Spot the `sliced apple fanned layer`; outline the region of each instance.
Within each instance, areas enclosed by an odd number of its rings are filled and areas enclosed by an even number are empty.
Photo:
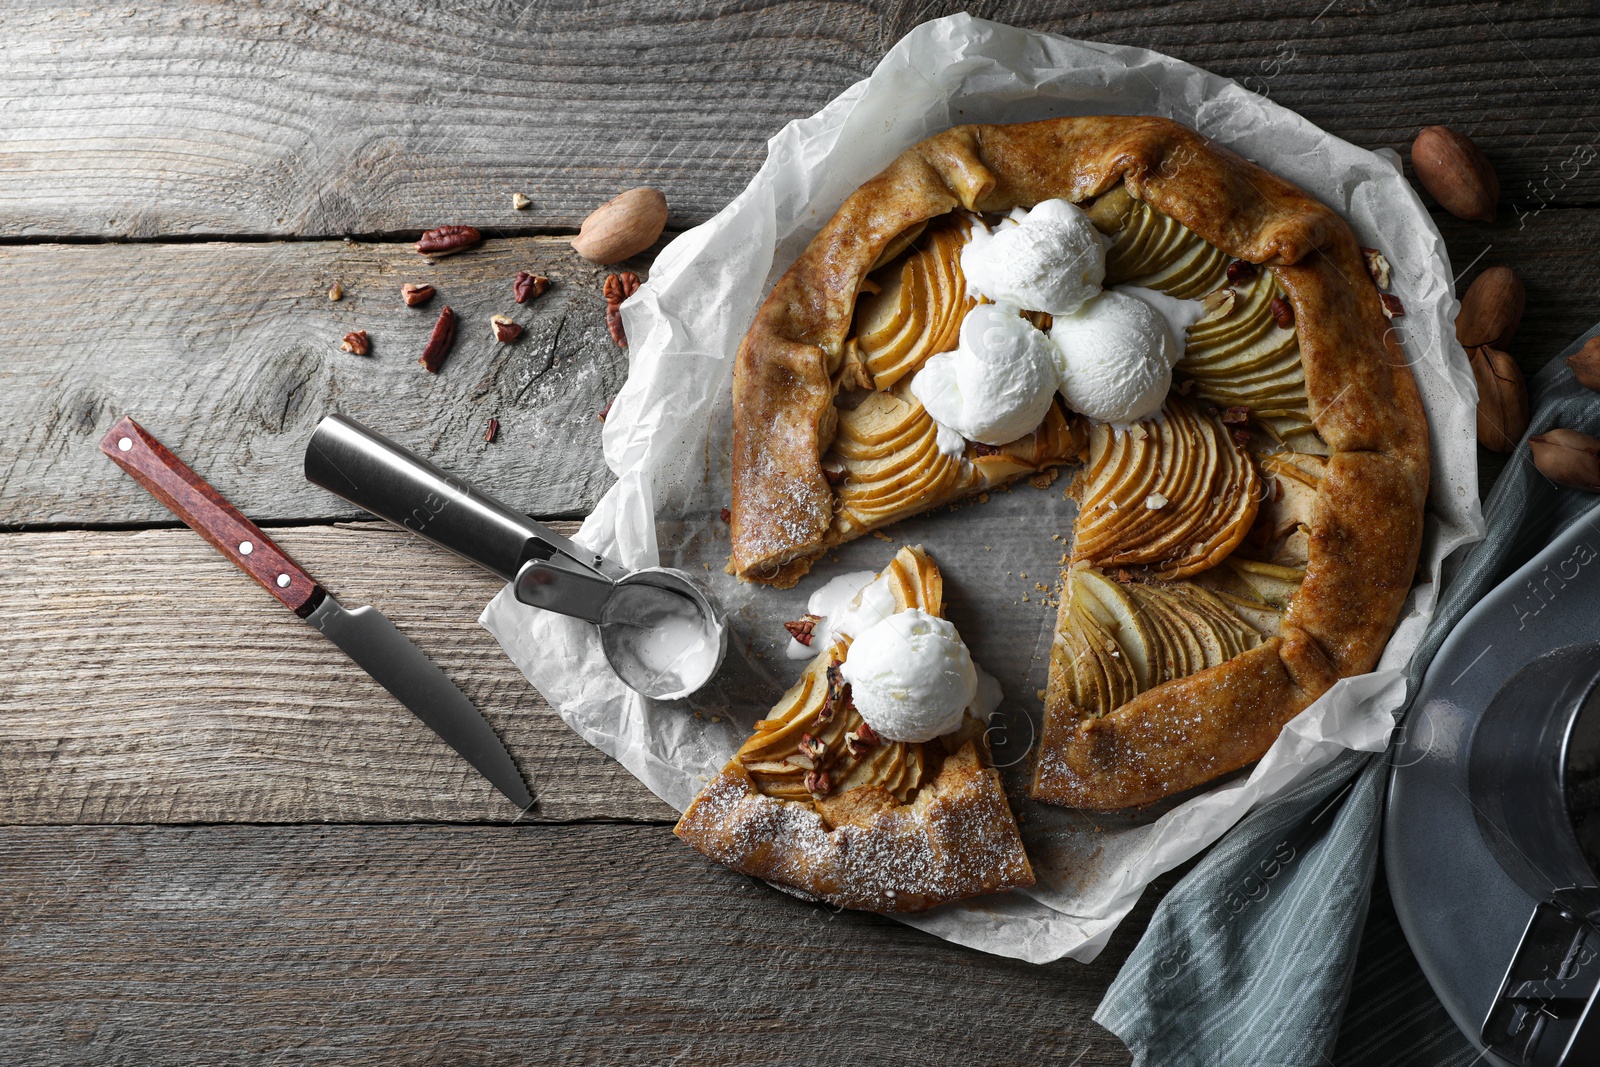
[[[1017,477],[1079,458],[1086,444],[1082,424],[1072,419],[1055,403],[1038,429],[1018,440],[997,447],[966,443],[960,455],[945,455],[939,450],[937,425],[903,383],[888,391],[870,393],[854,408],[839,410],[835,439],[824,465],[840,472],[828,544],[839,543],[920,512],[1005,483]]]
[[[1206,300],[1206,317],[1188,329],[1184,356],[1174,370],[1191,396],[1223,408],[1244,408],[1273,436],[1298,452],[1327,453],[1327,447],[1313,430],[1297,336],[1293,325],[1281,326],[1272,311],[1273,301],[1288,299],[1269,269],[1250,268],[1238,283],[1228,280],[1229,257],[1193,232],[1130,194],[1121,184],[1085,206],[1092,222],[1113,241],[1107,253],[1105,285],[1129,284],[1154,289],[1177,298]]]
[[[1234,294],[1216,305],[1217,312],[1188,329],[1185,353],[1175,368],[1175,375],[1192,383],[1190,395],[1225,409],[1241,407],[1270,428],[1279,439],[1299,451],[1326,452],[1326,447],[1314,433],[1309,415],[1304,371],[1295,329],[1279,325],[1271,310],[1273,302],[1285,298],[1270,271],[1263,270],[1253,279],[1230,290]]]
[[[1090,566],[1078,565],[1069,572],[1050,662],[1047,713],[1074,717],[1103,715],[1155,686],[1218,665],[1259,644],[1264,636],[1216,594],[1192,582],[1157,583],[1117,582]]]
[[[1151,288],[1181,299],[1199,299],[1225,285],[1228,256],[1195,233],[1132,196],[1123,184],[1117,186],[1084,207],[1095,226],[1113,239],[1106,256],[1105,286],[1125,284]]]
[[[988,763],[983,724],[968,714],[956,732],[919,745],[879,740],[855,711],[838,667],[848,658],[850,641],[843,637],[823,649],[723,769],[695,798],[674,832],[708,856],[749,875],[786,885],[840,906],[884,912],[916,911],[972,896],[1033,884],[1034,878],[998,775]],[[942,576],[921,548],[902,548],[884,572],[897,612],[915,607],[934,615],[942,614]]]
[[[960,251],[967,238],[968,223],[953,218],[929,227],[910,252],[870,277],[871,285],[880,291],[864,296],[857,305],[854,336],[846,343],[846,365],[858,363],[862,371],[854,384],[884,391],[923,364],[929,356],[956,348],[961,321],[976,301],[967,295],[967,284],[960,265]]]
[[[1219,563],[1245,537],[1255,517],[1262,489],[1250,458],[1214,409],[1205,410],[1174,394],[1158,416],[1119,430],[1109,424],[1094,424],[1089,433],[1089,463],[1073,485],[1081,506],[1071,558],[1103,568],[1147,568],[1166,580],[1186,577]]]

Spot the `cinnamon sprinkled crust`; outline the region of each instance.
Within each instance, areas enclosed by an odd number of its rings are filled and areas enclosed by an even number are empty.
[[[731,570],[749,580],[792,586],[825,544],[835,498],[819,463],[835,432],[834,388],[862,279],[907,232],[955,209],[997,213],[1058,197],[1081,203],[1118,185],[1235,259],[1266,267],[1287,298],[1300,350],[1310,418],[1329,455],[1309,522],[1307,574],[1286,608],[1278,637],[1215,667],[1165,683],[1096,718],[1053,705],[1046,715],[1031,793],[1036,799],[1102,811],[1142,805],[1203,783],[1260,758],[1285,723],[1336,681],[1374,668],[1411,586],[1420,549],[1430,466],[1427,422],[1417,389],[1352,233],[1338,215],[1294,186],[1174,122],[1150,117],[1085,117],[1021,124],[956,127],[916,145],[851,196],[774,288],[741,346],[734,372],[734,442]]]

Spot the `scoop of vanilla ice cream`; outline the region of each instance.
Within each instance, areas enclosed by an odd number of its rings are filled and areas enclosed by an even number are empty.
[[[960,263],[970,291],[1001,304],[1058,315],[1069,315],[1100,292],[1104,277],[1106,244],[1084,211],[1064,199],[1043,200],[1030,211],[1015,211],[992,232],[980,224],[974,225],[969,242],[963,247]]]
[[[1047,336],[1013,308],[985,303],[972,309],[962,321],[957,349],[931,356],[911,380],[910,390],[940,427],[953,430],[964,438],[988,444],[1006,444],[1034,430],[1044,418],[1059,382],[1055,351]]]
[[[923,743],[959,728],[964,710],[977,696],[978,676],[969,653],[952,623],[913,607],[888,617],[854,638],[840,672],[851,685],[853,704],[860,715],[883,739]]]
[[[1144,418],[1161,407],[1171,386],[1171,369],[1183,353],[1165,318],[1148,303],[1132,295],[1110,289],[1070,316],[1055,316],[1049,336],[1056,346],[1061,393],[1070,407],[1097,421],[1126,424]]]

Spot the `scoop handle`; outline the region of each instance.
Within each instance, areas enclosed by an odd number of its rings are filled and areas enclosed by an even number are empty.
[[[306,479],[369,512],[414,533],[510,581],[529,560],[547,560],[562,552],[580,563],[603,567],[604,560],[351,418],[334,413],[324,418],[307,444],[304,466]]]

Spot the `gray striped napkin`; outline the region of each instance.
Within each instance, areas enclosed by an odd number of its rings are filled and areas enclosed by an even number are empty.
[[[1094,1018],[1129,1045],[1137,1067],[1261,1067],[1265,1065],[1331,1065],[1335,1067],[1431,1067],[1472,1064],[1480,1056],[1444,1013],[1406,945],[1384,887],[1374,890],[1388,761],[1380,755],[1347,752],[1295,789],[1248,814],[1159,904],[1146,933],[1101,1002]],[[1485,504],[1488,536],[1470,550],[1442,595],[1437,612],[1408,669],[1412,695],[1445,635],[1474,603],[1591,507],[1597,496],[1555,486],[1534,469],[1525,440],[1510,460]],[[1600,396],[1579,386],[1560,357],[1533,379],[1531,435],[1559,425],[1600,436]],[[1600,332],[1598,325],[1561,353],[1564,358]]]

